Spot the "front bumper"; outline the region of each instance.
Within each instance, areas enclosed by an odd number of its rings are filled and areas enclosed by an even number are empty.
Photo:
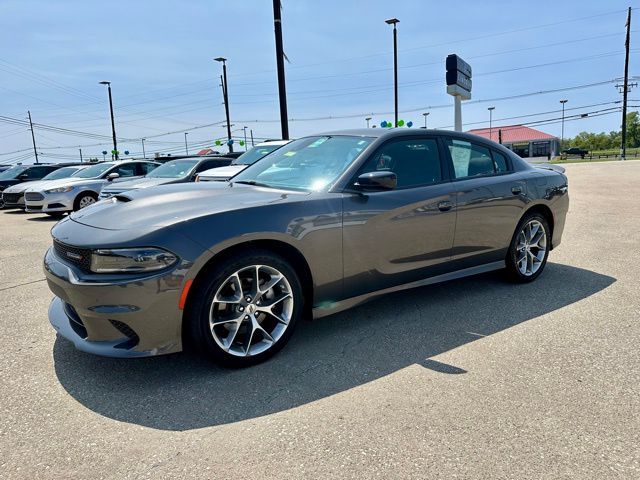
[[[53,194],[44,194],[40,192],[43,198],[39,200],[32,200],[26,197],[25,198],[25,211],[31,213],[39,213],[68,212],[73,211],[73,203],[76,198],[67,193]]]
[[[79,350],[104,356],[126,358],[154,356],[182,351],[182,338],[181,334],[182,312],[178,307],[183,277],[180,265],[169,271],[154,275],[100,279],[100,275],[84,273],[76,267],[65,262],[58,257],[53,249],[49,249],[44,258],[44,270],[49,287],[55,296],[49,307],[49,320],[58,333],[72,342]]]

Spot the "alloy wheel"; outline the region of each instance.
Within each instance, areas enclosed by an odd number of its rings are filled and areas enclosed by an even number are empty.
[[[82,209],[96,202],[95,198],[89,195],[86,195],[81,198],[78,204],[80,209]]]
[[[541,267],[544,261],[547,249],[547,236],[546,231],[542,223],[538,220],[532,219],[523,226],[517,237],[516,252],[516,265],[519,272],[523,275],[528,277],[534,275]]]
[[[216,343],[226,352],[234,356],[249,357],[257,355],[268,350],[280,339],[287,329],[292,318],[294,302],[291,285],[285,276],[274,267],[263,265],[251,265],[238,270],[223,281],[213,297],[209,315],[209,328]]]

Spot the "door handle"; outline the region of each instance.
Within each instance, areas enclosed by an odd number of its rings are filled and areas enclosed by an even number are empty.
[[[513,186],[511,190],[514,195],[520,195],[522,192],[522,187],[520,186]]]
[[[438,203],[438,209],[441,211],[450,211],[453,206],[452,202],[448,201],[442,201]]]

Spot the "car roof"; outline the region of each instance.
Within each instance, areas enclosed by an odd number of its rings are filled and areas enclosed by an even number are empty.
[[[257,147],[265,146],[270,145],[279,145],[281,146],[286,144],[290,142],[292,140],[270,140],[272,141],[267,141],[261,142],[255,145]]]

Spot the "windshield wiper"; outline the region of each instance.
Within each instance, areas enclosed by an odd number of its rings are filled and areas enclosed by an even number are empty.
[[[264,187],[271,188],[275,188],[270,185],[263,183],[257,182],[254,180],[242,180],[238,181],[230,182],[233,184],[244,184],[254,186]]]

